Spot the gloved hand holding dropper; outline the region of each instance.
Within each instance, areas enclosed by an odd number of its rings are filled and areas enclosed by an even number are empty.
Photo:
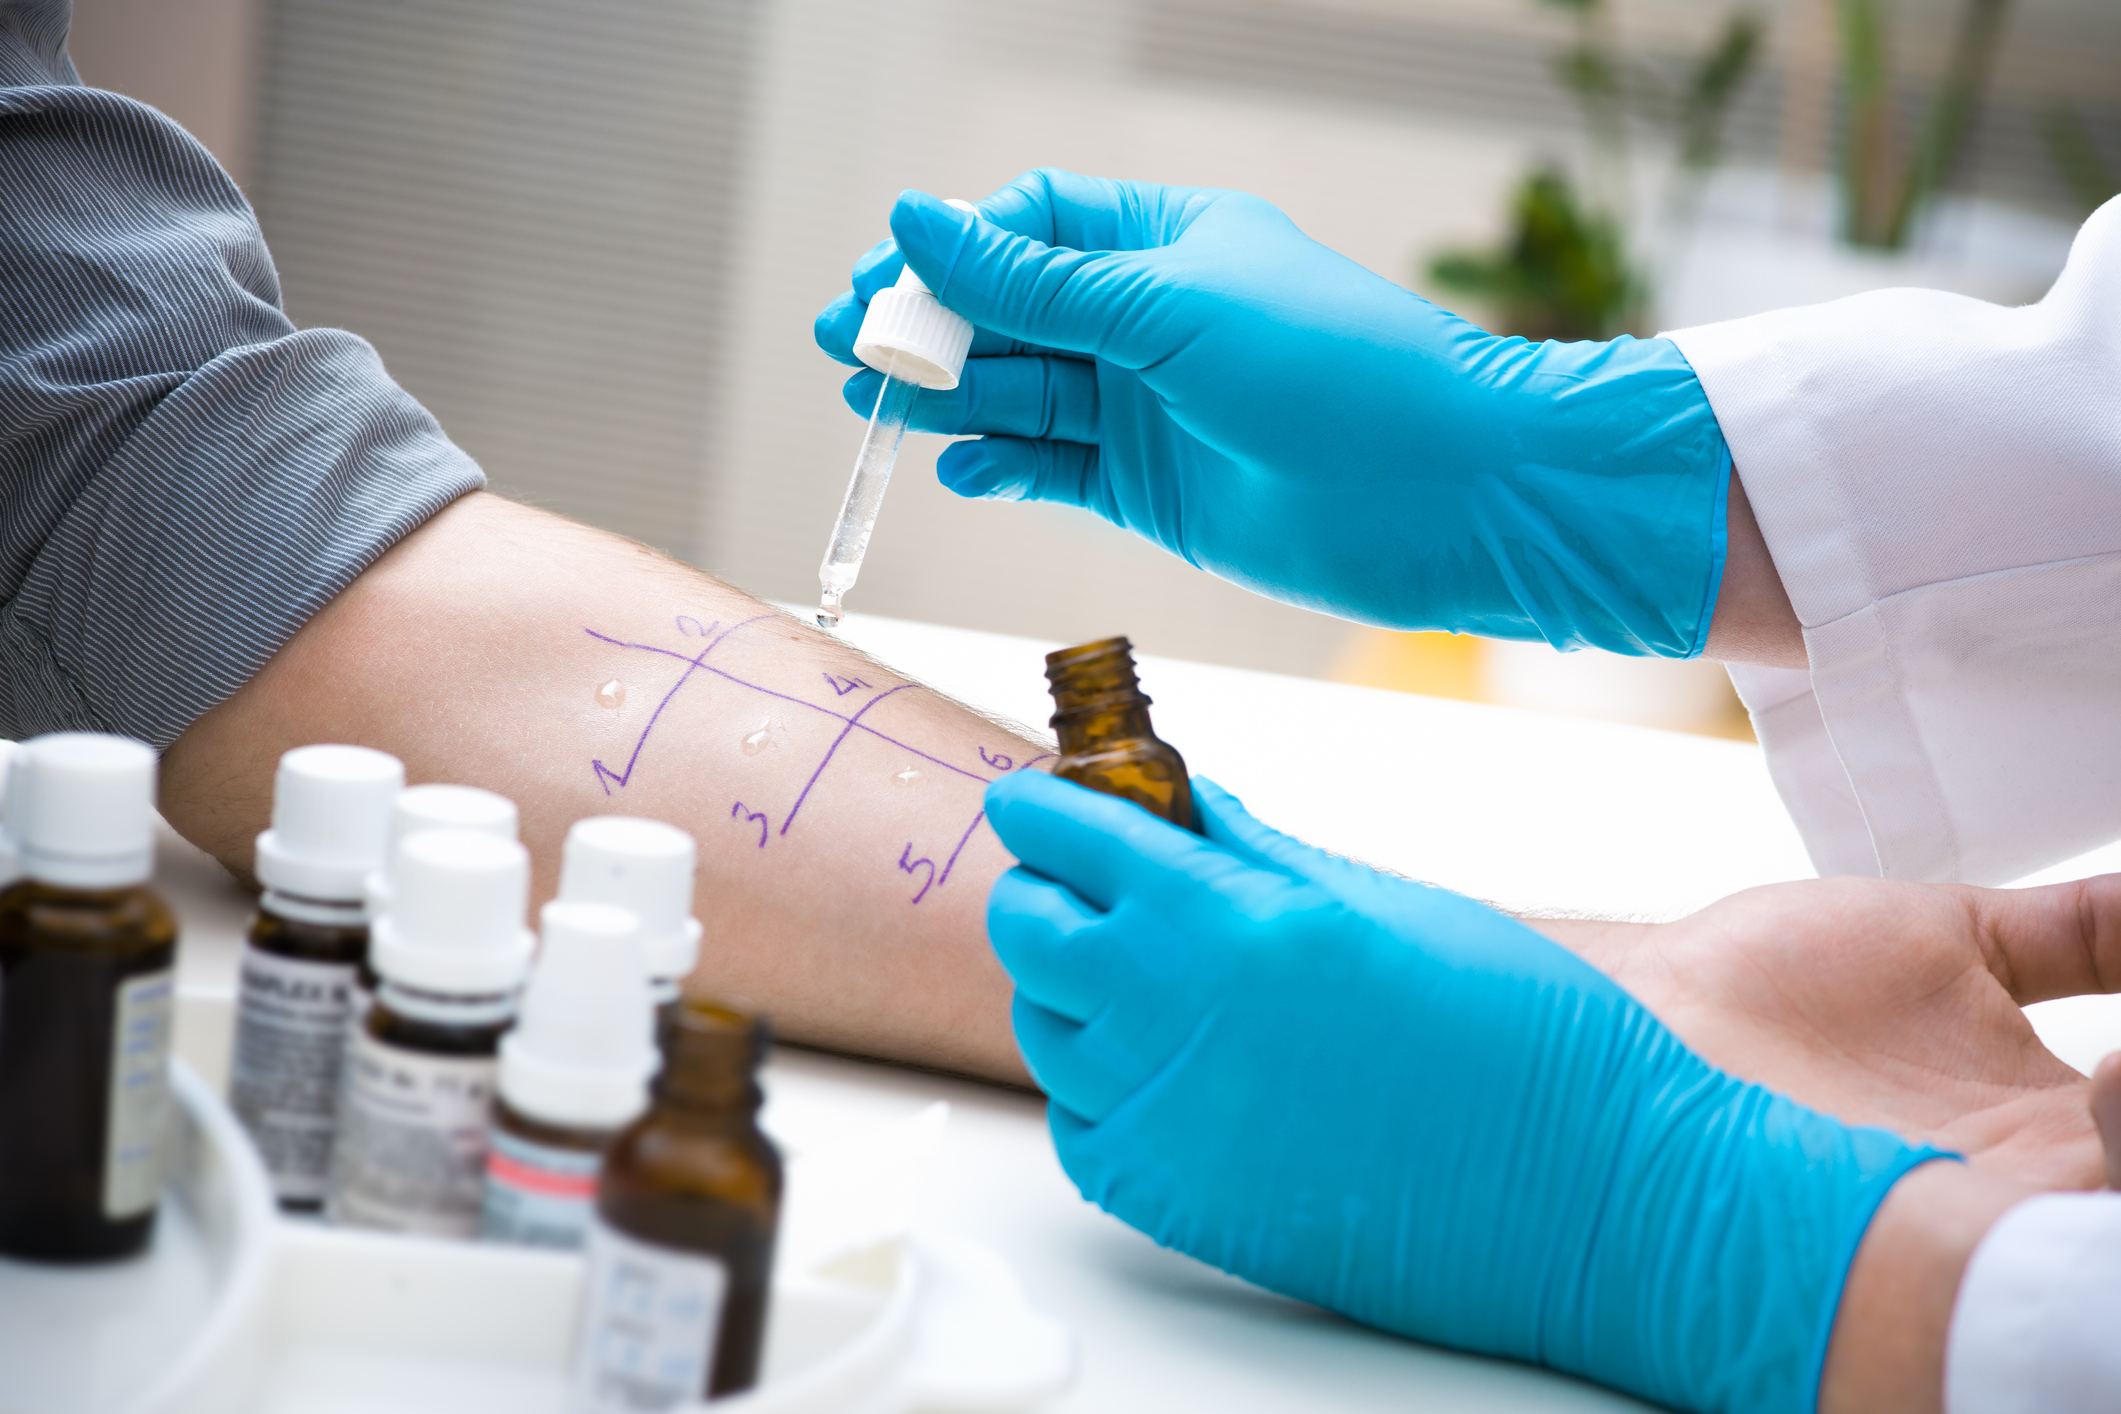
[[[891,215],[893,237],[857,264],[853,289],[820,314],[816,337],[828,353],[847,363],[867,299],[910,263],[926,285],[977,329],[959,387],[922,397],[912,425],[928,432],[985,434],[947,449],[937,466],[944,483],[965,496],[1056,501],[1088,508],[1219,575],[1286,601],[1390,628],[1442,628],[1640,654],[1689,657],[1703,650],[1723,568],[1729,454],[1704,394],[1678,348],[1663,340],[1537,345],[1490,335],[1308,239],[1271,204],[1243,193],[1125,183],[1039,170],[1018,179],[965,214],[917,192],[903,193]],[[865,415],[876,404],[879,374],[850,378],[846,399]]]

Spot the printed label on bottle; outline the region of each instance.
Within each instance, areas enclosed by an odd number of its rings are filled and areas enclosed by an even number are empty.
[[[342,1040],[341,1075],[350,1074],[353,1053],[365,1033],[366,1023],[375,1001],[375,991],[364,984],[358,967],[349,990],[348,1009]]]
[[[102,1206],[105,1218],[116,1221],[138,1217],[154,1208],[162,1183],[162,1148],[166,1117],[174,990],[173,973],[168,970],[125,978],[115,996]]]
[[[281,1199],[315,1202],[324,1196],[329,1173],[352,993],[358,970],[354,965],[287,958],[246,945],[243,953],[230,1091],[232,1105],[255,1141]]]
[[[487,1160],[481,1239],[503,1242],[566,1249],[581,1248],[593,1210],[601,1154],[539,1144],[496,1127],[492,1134]]]
[[[727,1265],[711,1256],[649,1245],[592,1216],[586,1233],[587,1275],[570,1393],[569,1414],[629,1414],[665,1410],[706,1398],[728,1285]]]
[[[348,1056],[328,1206],[334,1221],[407,1233],[468,1238],[475,1235],[480,1224],[491,1097],[496,1066],[495,1058],[431,1055],[387,1045],[364,1033],[357,1035]]]

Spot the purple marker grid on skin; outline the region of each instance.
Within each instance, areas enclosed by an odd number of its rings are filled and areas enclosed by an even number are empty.
[[[615,638],[585,627],[584,633],[611,646],[667,657],[686,664],[684,670],[658,703],[633,746],[623,770],[614,771],[599,759],[591,759],[592,773],[607,796],[629,785],[664,711],[695,677],[703,674],[722,679],[735,686],[839,720],[843,725],[816,765],[777,830],[772,830],[768,814],[737,801],[729,816],[744,827],[758,826],[758,849],[764,849],[772,837],[786,835],[844,742],[857,731],[983,786],[996,778],[960,766],[907,743],[863,721],[872,707],[912,685],[906,683],[880,691],[860,678],[821,674],[838,699],[863,690],[876,694],[848,713],[754,683],[707,661],[717,648],[743,629],[778,616],[764,613],[723,628],[720,622],[703,625],[697,618],[681,615],[674,621],[681,636],[710,639],[697,654]],[[907,842],[896,865],[902,872],[924,878],[910,902],[917,905],[932,891],[944,885],[986,814],[977,811],[938,871],[932,858],[913,858],[913,842]],[[983,765],[1000,774],[1025,769],[1051,756],[1047,752],[1017,764],[1011,756],[977,747]]]

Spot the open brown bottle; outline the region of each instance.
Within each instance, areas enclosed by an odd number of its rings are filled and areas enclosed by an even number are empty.
[[[1140,690],[1129,639],[1121,636],[1051,653],[1046,656],[1046,673],[1057,709],[1050,721],[1061,749],[1051,774],[1099,791],[1126,798],[1173,824],[1190,830],[1195,828],[1188,773],[1180,753],[1157,737],[1147,712],[1152,700]]]
[[[765,1019],[739,1003],[690,997],[671,1013],[663,1032],[664,1066],[653,1086],[650,1110],[612,1141],[598,1183],[597,1210],[586,1241],[589,1269],[572,1384],[571,1414],[627,1414],[750,1389],[758,1377],[783,1179],[780,1156],[756,1125],[762,1098],[755,1075],[770,1040]]]

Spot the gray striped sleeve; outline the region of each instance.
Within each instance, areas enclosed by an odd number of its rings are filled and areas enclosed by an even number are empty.
[[[248,680],[290,636],[388,547],[484,478],[418,403],[391,381],[371,346],[342,330],[296,330],[280,310],[277,279],[248,204],[201,146],[150,107],[77,85],[63,52],[65,0],[0,0],[0,737],[72,728],[125,732],[161,747]]]

